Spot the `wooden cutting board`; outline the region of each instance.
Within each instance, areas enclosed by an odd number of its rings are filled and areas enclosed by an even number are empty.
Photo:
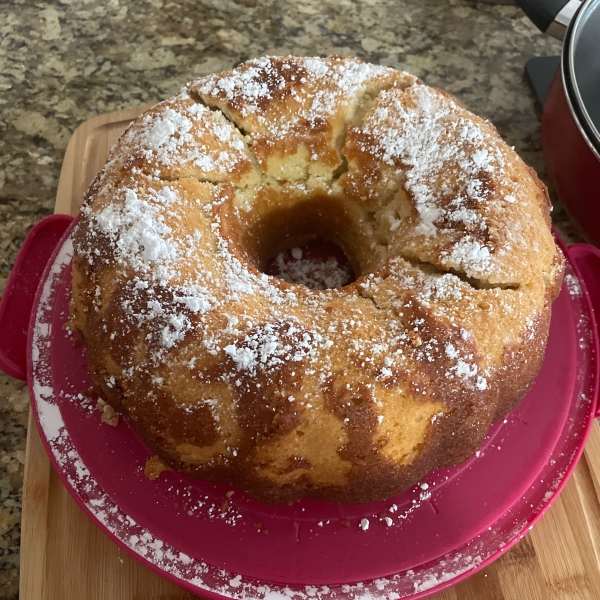
[[[33,420],[30,414],[25,471],[22,522],[20,600],[171,600],[190,599],[196,597],[164,580],[122,551],[93,524],[71,498],[50,465]],[[526,537],[494,563],[457,586],[434,596],[435,600],[592,600],[600,598],[600,427],[595,423],[583,457],[570,481],[550,510]],[[76,214],[83,194],[91,180],[104,163],[109,149],[131,121],[142,112],[142,107],[100,116],[83,123],[75,132],[67,148],[58,188],[55,212]]]

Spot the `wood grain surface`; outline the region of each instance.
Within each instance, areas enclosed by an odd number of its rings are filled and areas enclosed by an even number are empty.
[[[51,467],[30,414],[28,435],[23,499],[20,592],[20,600],[178,600],[196,597],[161,578],[123,552],[93,524],[72,499]],[[431,597],[440,600],[600,600],[600,427],[595,422],[583,456],[568,484],[549,511],[525,538],[491,565],[460,584]],[[58,189],[55,212],[76,214],[83,194],[91,180],[104,163],[109,149],[132,120],[143,111],[141,107],[100,116],[85,122],[75,132],[66,151]]]

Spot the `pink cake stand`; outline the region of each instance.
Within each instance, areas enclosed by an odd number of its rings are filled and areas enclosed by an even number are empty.
[[[582,243],[563,249],[567,257],[565,284],[555,303],[545,360],[533,387],[519,407],[493,426],[478,453],[460,466],[432,471],[419,485],[387,501],[360,505],[335,505],[306,499],[291,506],[267,506],[254,501],[238,489],[198,481],[171,471],[150,482],[143,471],[150,452],[124,417],[115,428],[103,423],[83,392],[91,387],[83,346],[74,343],[65,330],[70,292],[71,219],[53,215],[32,230],[9,281],[0,310],[0,366],[9,374],[24,377],[26,367],[33,410],[42,440],[57,473],[77,503],[112,540],[137,559],[179,585],[209,598],[281,600],[378,599],[421,598],[461,581],[493,561],[525,535],[553,502],[575,467],[596,413],[598,378],[598,338],[592,304],[600,305],[600,251]],[[32,282],[40,281],[33,299]],[[52,253],[42,273],[44,262],[53,247]]]

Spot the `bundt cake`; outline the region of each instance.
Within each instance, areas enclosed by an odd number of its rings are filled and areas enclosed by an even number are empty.
[[[131,421],[151,449],[168,467],[208,481],[235,485],[265,503],[285,503],[306,497],[341,503],[358,503],[387,498],[413,485],[433,468],[460,463],[477,450],[492,423],[516,406],[530,387],[542,362],[552,306],[562,281],[563,259],[550,233],[550,206],[545,186],[500,137],[491,124],[467,111],[449,94],[427,86],[410,74],[339,55],[326,58],[266,57],[246,62],[231,71],[199,78],[134,121],[112,149],[106,164],[87,191],[74,235],[72,322],[87,348],[90,372],[99,396]],[[315,289],[265,274],[265,264],[277,254],[319,239],[338,245],[346,255],[357,278],[341,288]]]

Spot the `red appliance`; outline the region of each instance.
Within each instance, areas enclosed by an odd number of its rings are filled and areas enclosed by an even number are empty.
[[[548,170],[561,200],[580,225],[590,241],[600,247],[600,0],[516,0],[539,29],[564,40],[560,66],[554,77],[545,102],[542,125],[543,147]]]

